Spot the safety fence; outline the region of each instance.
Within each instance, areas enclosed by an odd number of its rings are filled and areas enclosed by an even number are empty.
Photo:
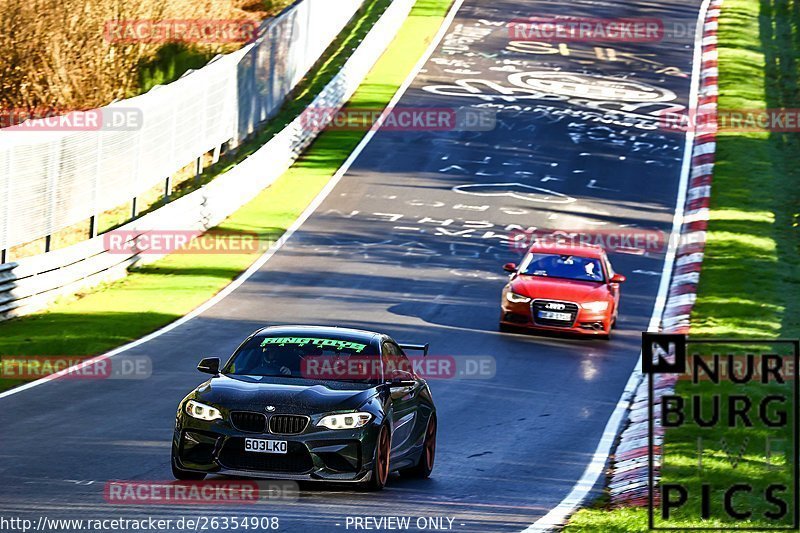
[[[224,174],[199,189],[129,223],[118,229],[130,241],[151,230],[205,230],[218,224],[270,184],[287,169],[320,132],[320,124],[309,126],[308,121],[299,116],[256,152]],[[160,257],[141,247],[133,246],[139,253],[122,254],[108,252],[102,235],[69,247],[0,266],[0,320],[29,313],[40,309],[59,296],[73,293],[99,283],[124,276],[131,265],[138,262],[151,261]],[[394,0],[335,77],[320,93],[309,107],[328,110],[341,108],[350,98],[399,30],[416,0]]]
[[[59,131],[43,119],[27,121],[20,128],[0,129],[0,250],[31,242],[88,220],[100,213],[124,205],[223,144],[234,147],[255,130],[256,126],[276,113],[289,94],[362,5],[363,0],[299,0],[277,17],[264,22],[255,41],[232,53],[219,56],[203,68],[189,73],[173,83],[157,87],[137,97],[118,101],[98,110],[68,114],[70,124],[98,124],[98,129],[86,128],[80,131]]]

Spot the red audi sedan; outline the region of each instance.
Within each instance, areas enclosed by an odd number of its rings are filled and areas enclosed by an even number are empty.
[[[514,263],[505,264],[504,269],[511,274],[508,284],[504,287],[501,300],[500,330],[505,331],[518,328],[568,332],[608,338],[617,319],[620,296],[620,284],[626,280],[625,276],[615,273],[605,252],[600,246],[534,244],[527,253],[519,266]]]

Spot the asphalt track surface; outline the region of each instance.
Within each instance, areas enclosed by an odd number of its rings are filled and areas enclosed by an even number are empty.
[[[617,229],[621,227],[670,230],[678,188],[684,136],[617,123],[596,123],[589,111],[600,113],[656,97],[661,103],[638,106],[636,112],[652,125],[654,114],[668,106],[688,106],[693,38],[699,1],[466,1],[439,47],[400,102],[399,107],[504,106],[492,131],[380,131],[316,212],[269,262],[232,294],[194,320],[125,354],[152,357],[154,374],[147,380],[57,380],[0,400],[0,517],[82,518],[277,515],[281,531],[344,531],[346,516],[444,516],[454,518],[453,531],[520,531],[557,504],[583,473],[638,357],[640,337],[652,314],[665,253],[614,253],[611,261],[630,280],[624,285],[619,327],[610,341],[498,333],[499,293],[505,281],[502,264],[519,258],[502,238],[520,227]],[[227,356],[246,334],[263,325],[287,323],[332,324],[384,331],[405,342],[430,342],[433,355],[494,356],[497,373],[489,379],[440,379],[430,381],[439,414],[439,447],[433,478],[414,482],[393,476],[383,493],[357,493],[337,487],[303,486],[298,502],[237,506],[215,505],[108,505],[102,491],[107,480],[170,480],[169,450],[176,404],[204,378],[193,369],[201,356]],[[592,44],[571,43],[565,48],[509,44],[507,20],[533,16],[656,17],[678,33],[656,43],[610,43],[595,51]]]

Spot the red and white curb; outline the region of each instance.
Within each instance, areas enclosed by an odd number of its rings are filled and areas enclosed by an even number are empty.
[[[661,322],[661,330],[665,332],[687,334],[690,328],[690,315],[695,302],[704,254],[716,144],[716,132],[710,130],[695,137],[692,154],[691,171],[685,203],[680,245],[677,251],[668,295]],[[652,401],[655,418],[659,418],[660,396],[674,392],[675,376],[664,376],[655,380],[653,397],[649,399],[648,380],[642,380],[635,393],[630,412],[628,424],[623,431],[614,456],[609,488],[612,505],[620,507],[648,505],[648,428],[649,406]],[[722,0],[711,0],[706,16],[702,44],[702,61],[697,110],[699,124],[712,124],[717,111],[718,85],[718,65],[717,32]],[[658,478],[663,436],[657,432],[654,436],[654,479]]]

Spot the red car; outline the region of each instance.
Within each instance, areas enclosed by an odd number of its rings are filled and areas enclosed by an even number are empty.
[[[609,338],[611,330],[616,324],[620,295],[620,284],[626,280],[625,276],[615,273],[605,252],[601,247],[591,246],[555,245],[535,244],[530,248],[519,267],[514,263],[505,264],[504,269],[512,274],[502,293],[500,327],[503,332],[515,328],[524,328],[575,333]]]

